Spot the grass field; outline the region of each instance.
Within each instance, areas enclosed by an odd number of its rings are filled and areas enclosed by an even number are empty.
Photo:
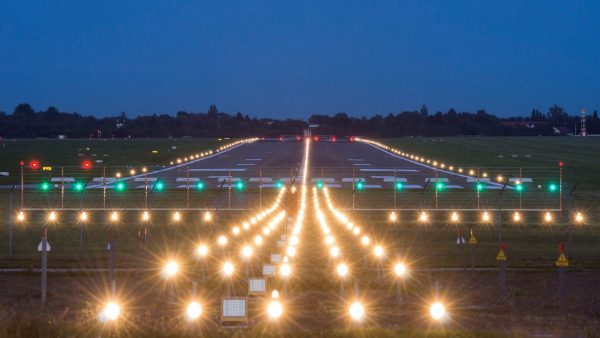
[[[577,190],[583,192],[596,195],[600,193],[600,177],[598,173],[600,166],[600,137],[445,137],[415,138],[383,139],[378,140],[385,144],[407,152],[450,164],[467,168],[526,167],[545,167],[558,169],[558,161],[564,161],[564,180],[572,185],[581,180]]]
[[[208,150],[216,149],[220,146],[235,141],[228,139],[148,139],[112,140],[108,139],[96,140],[75,139],[71,140],[43,139],[25,139],[9,140],[0,140],[0,171],[13,170],[18,167],[18,162],[22,160],[28,163],[32,160],[38,160],[42,166],[80,166],[83,159],[94,161],[101,160],[102,164],[94,164],[98,166],[118,166],[165,165],[178,157],[182,157]]]

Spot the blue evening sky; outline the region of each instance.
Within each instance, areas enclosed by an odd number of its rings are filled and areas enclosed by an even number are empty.
[[[205,111],[212,102],[227,113],[242,112],[261,117],[307,117],[311,114],[331,114],[344,111],[353,115],[385,114],[415,109],[426,103],[431,112],[453,108],[460,111],[474,111],[481,108],[500,116],[528,115],[534,106],[545,112],[554,103],[564,106],[571,115],[584,106],[589,110],[600,109],[600,1],[375,1],[187,1],[3,0],[0,4],[0,109],[10,113],[19,102],[29,102],[37,111],[53,105],[64,111],[103,116],[127,112],[129,116],[156,113],[174,113],[179,110]]]

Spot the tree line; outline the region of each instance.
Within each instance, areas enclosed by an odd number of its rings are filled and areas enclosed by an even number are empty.
[[[360,135],[378,137],[479,135],[487,136],[554,135],[579,132],[580,119],[579,115],[569,115],[561,106],[553,105],[545,114],[535,108],[528,117],[500,118],[481,110],[474,113],[460,112],[450,109],[446,112],[429,113],[425,104],[419,110],[367,117],[352,117],[345,113],[338,113],[334,115],[312,115],[307,120],[287,119],[255,118],[239,112],[232,115],[220,111],[212,104],[206,112],[193,112],[179,111],[175,115],[157,114],[128,118],[124,112],[116,116],[99,118],[76,113],[60,112],[56,107],[50,107],[43,111],[35,111],[27,102],[17,105],[11,115],[0,111],[0,138],[53,138],[63,135],[68,138],[116,138],[219,137],[243,137],[252,136],[275,137],[282,135],[300,135],[310,124],[318,134],[328,134],[340,136]],[[597,111],[588,115],[586,121],[588,133],[600,133],[600,122]]]

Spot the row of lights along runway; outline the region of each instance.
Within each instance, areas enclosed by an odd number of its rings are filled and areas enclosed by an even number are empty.
[[[307,206],[307,176],[309,164],[310,139],[306,139],[305,144],[301,186],[282,187],[271,206],[234,225],[211,240],[205,239],[189,250],[200,267],[200,280],[204,282],[205,269],[208,264],[214,263],[223,278],[227,280],[227,296],[230,296],[232,280],[240,275],[245,265],[245,277],[249,280],[254,266],[260,267],[262,254],[261,249],[278,234],[284,233],[288,225],[288,233],[281,237],[285,243],[278,249],[281,260],[276,267],[274,275],[278,280],[280,289],[272,289],[265,301],[265,313],[271,320],[276,320],[284,316],[288,282],[294,271],[295,263],[300,259],[299,248],[303,223]],[[361,264],[354,264],[346,260],[351,256],[344,254],[364,250],[366,270],[368,258],[377,264],[377,280],[381,278],[384,265],[397,282],[397,297],[400,302],[400,282],[409,279],[410,269],[405,261],[394,257],[399,257],[397,253],[388,253],[386,244],[352,222],[346,214],[335,207],[328,188],[312,187],[313,203],[316,219],[321,228],[324,246],[330,259],[330,266],[340,282],[340,294],[344,295],[344,281],[351,279]],[[185,272],[181,263],[184,259],[168,255],[161,263],[160,274],[167,283]],[[368,308],[358,294],[356,287],[354,296],[347,304],[349,317],[356,322],[361,322],[368,318]],[[100,312],[99,319],[103,322],[115,322],[120,318],[122,309],[119,301],[114,292]],[[184,306],[183,316],[189,321],[196,321],[201,317],[204,309],[202,300],[197,298],[194,285],[192,298]],[[438,299],[434,299],[428,307],[430,317],[436,321],[442,321],[448,317],[445,305]],[[289,218],[284,206],[285,194],[298,194],[299,207],[295,218]],[[431,213],[427,211],[420,211],[417,216],[417,221],[423,223],[430,222]],[[59,212],[49,210],[46,221],[51,224],[59,222]],[[481,222],[492,222],[493,215],[492,211],[481,211]],[[117,211],[109,212],[109,221],[115,225],[119,222],[121,214]],[[391,211],[388,215],[388,220],[393,223],[401,221],[398,211]],[[79,221],[88,222],[92,215],[86,211],[79,211]],[[449,216],[450,221],[456,224],[460,219],[459,211],[452,211]],[[210,222],[214,215],[207,211],[200,215],[203,222]],[[141,213],[142,222],[150,222],[152,214],[147,210]],[[174,210],[172,220],[177,223],[183,219],[183,213]],[[515,210],[512,214],[514,222],[520,222],[523,218],[522,213]],[[573,216],[576,223],[583,223],[585,219],[582,213],[578,212]],[[553,213],[544,212],[543,217],[545,222],[553,222]],[[17,213],[17,221],[26,222],[26,216],[24,211]],[[353,238],[348,241],[340,241],[343,236]],[[255,256],[256,266],[252,260]],[[292,220],[294,224],[287,224]]]

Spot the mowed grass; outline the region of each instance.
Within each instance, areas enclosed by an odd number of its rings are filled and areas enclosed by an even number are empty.
[[[13,140],[5,139],[0,141],[0,171],[13,170],[17,168],[20,160],[24,161],[28,164],[31,160],[38,160],[42,166],[81,166],[83,158],[94,162],[101,159],[102,163],[95,163],[96,166],[116,166],[165,165],[179,157],[187,156],[215,148],[236,141],[229,139],[145,139],[113,140],[107,139],[95,140],[78,139],[68,140],[46,139],[23,139]],[[153,153],[154,149],[158,153]]]
[[[597,195],[600,191],[600,177],[597,173],[600,166],[600,137],[435,137],[433,138],[408,138],[380,139],[379,141],[385,144],[407,152],[456,166],[467,168],[524,167],[541,167],[558,169],[559,160],[564,162],[564,181],[571,186],[580,181],[577,191]],[[494,175],[494,171],[490,169],[490,175]]]

